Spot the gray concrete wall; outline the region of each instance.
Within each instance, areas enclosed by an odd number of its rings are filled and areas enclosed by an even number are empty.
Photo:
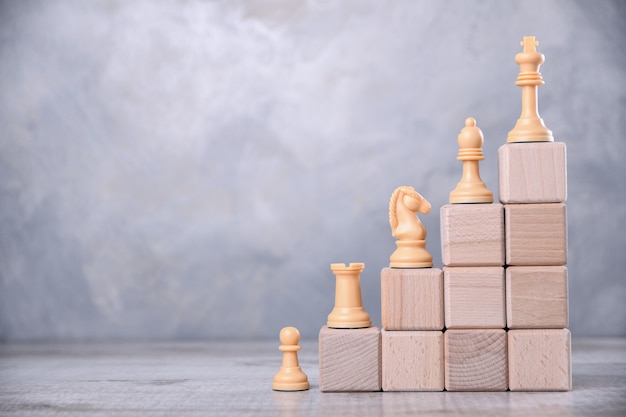
[[[305,337],[316,337],[334,303],[334,278],[328,267],[330,262],[366,262],[362,283],[364,304],[376,323],[380,323],[380,270],[395,247],[388,223],[387,202],[396,185],[412,185],[430,201],[434,210],[422,219],[429,231],[428,247],[440,267],[439,210],[460,177],[456,138],[466,117],[475,116],[485,135],[485,160],[480,167],[484,181],[497,193],[497,151],[520,114],[521,92],[514,84],[519,69],[513,60],[523,35],[536,35],[547,60],[541,70],[547,84],[539,90],[540,113],[557,140],[568,143],[570,328],[575,336],[626,336],[626,237],[626,139],[626,8],[621,1],[391,1],[89,1],[3,1],[0,9],[0,340],[47,340],[275,338],[284,325],[297,325]]]

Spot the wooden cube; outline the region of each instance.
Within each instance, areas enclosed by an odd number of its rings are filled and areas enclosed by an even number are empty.
[[[530,143],[509,143],[502,146],[498,150],[499,184],[499,197],[501,202],[506,204],[529,203],[550,203],[565,202],[567,198],[566,145],[561,142],[534,142]]]
[[[443,333],[439,331],[387,331],[383,329],[381,333],[382,355],[382,391],[443,391],[444,387],[443,338]]]
[[[506,269],[506,287],[507,327],[511,329],[534,328],[564,328],[568,326],[568,291],[567,270],[566,266],[513,266]]]
[[[529,330],[512,330],[508,331],[509,356],[509,386],[512,391],[568,391],[572,389],[571,366],[571,337],[569,329],[531,329]]]
[[[444,326],[443,299],[443,275],[441,269],[437,268],[404,269],[384,268],[381,273],[381,298],[382,328],[386,330],[442,330]]]
[[[503,267],[444,267],[444,288],[445,326],[449,329],[456,329],[471,328],[475,329],[490,328],[504,328],[506,324],[505,309],[505,284]]]
[[[356,329],[334,329],[323,326],[319,334],[319,389],[325,392],[332,391],[336,392],[343,391],[351,392],[362,391],[381,391],[381,355],[380,330],[376,327]]]
[[[484,329],[482,330],[445,330],[444,337],[445,384],[447,391],[507,391],[508,374],[507,369],[507,335],[504,329]]]
[[[565,265],[567,261],[567,224],[566,205],[561,203],[553,204],[519,204],[505,205],[505,223],[506,265],[533,265],[537,266],[556,265]]]
[[[502,204],[449,204],[443,206],[440,211],[441,227],[441,239],[443,264],[447,266],[504,266],[504,212]]]

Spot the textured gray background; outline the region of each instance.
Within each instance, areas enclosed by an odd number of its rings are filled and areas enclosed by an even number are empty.
[[[570,327],[575,335],[626,335],[626,162],[626,9],[624,1],[517,1],[266,1],[93,1],[3,1],[0,10],[0,340],[47,340],[275,338],[282,325],[297,325],[305,337],[315,337],[334,303],[334,277],[328,268],[330,262],[366,262],[362,280],[364,304],[376,323],[380,323],[380,270],[395,247],[387,217],[388,198],[397,185],[412,185],[432,202],[432,213],[421,218],[429,230],[428,247],[440,267],[439,210],[460,177],[456,138],[467,116],[475,116],[486,137],[482,177],[497,193],[496,152],[520,114],[521,92],[514,84],[519,69],[513,60],[523,35],[536,35],[546,59],[541,71],[547,84],[539,90],[540,113],[557,140],[568,143],[569,214]]]

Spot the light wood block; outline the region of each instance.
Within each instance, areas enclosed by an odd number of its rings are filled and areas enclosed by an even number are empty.
[[[383,329],[381,333],[382,355],[382,391],[443,391],[444,385],[443,338],[442,331],[387,331]]]
[[[508,331],[509,356],[509,386],[512,391],[568,391],[572,389],[571,366],[571,335],[569,329],[533,329],[531,330],[512,330]]]
[[[442,330],[444,326],[443,285],[443,272],[438,268],[402,269],[384,268],[381,273],[381,298],[382,328],[386,330]]]
[[[511,143],[501,146],[498,151],[499,183],[499,197],[501,202],[506,204],[529,203],[550,203],[565,202],[567,198],[566,151],[566,143],[558,142]]]
[[[482,330],[445,330],[444,337],[445,385],[447,391],[507,391],[507,335],[504,329],[486,329]]]
[[[449,204],[441,207],[440,213],[441,227],[441,239],[443,264],[447,266],[504,266],[504,212],[502,204]]]
[[[567,268],[563,266],[513,266],[506,269],[507,327],[511,329],[534,328],[538,329],[545,328],[568,328],[568,291]]]
[[[566,205],[561,203],[553,204],[521,204],[505,205],[505,221],[506,265],[530,265],[534,266],[563,265],[567,264],[567,222]]]
[[[334,329],[323,326],[319,334],[319,387],[321,391],[332,391],[336,392],[343,391],[351,392],[362,391],[381,391],[381,355],[380,330],[376,327],[356,329]]]
[[[504,328],[506,324],[505,309],[505,284],[503,267],[444,267],[444,288],[445,326],[449,329],[463,329]]]

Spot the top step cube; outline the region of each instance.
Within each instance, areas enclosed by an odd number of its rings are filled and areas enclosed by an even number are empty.
[[[566,146],[564,142],[526,142],[524,143],[508,143],[500,147],[498,151],[499,187],[499,199],[502,204],[546,203],[564,203],[567,199]]]

